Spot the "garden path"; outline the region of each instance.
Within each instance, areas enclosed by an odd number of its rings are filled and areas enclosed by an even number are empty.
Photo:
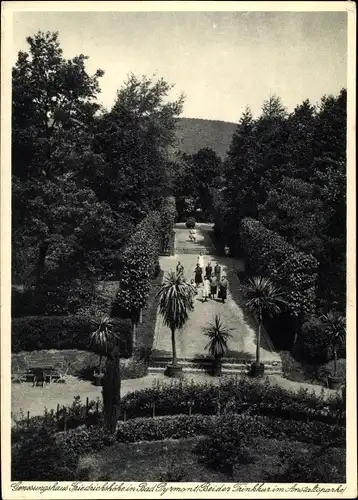
[[[164,272],[175,271],[178,260],[183,264],[185,276],[189,281],[193,278],[198,254],[202,250],[204,257],[204,267],[209,261],[213,265],[217,262],[222,266],[222,274],[226,274],[229,284],[227,301],[223,304],[220,300],[210,299],[206,302],[202,302],[200,288],[194,302],[194,310],[190,314],[189,319],[183,329],[177,332],[177,353],[179,359],[190,359],[207,355],[205,348],[207,340],[203,333],[203,328],[213,321],[215,314],[220,315],[225,324],[231,329],[232,338],[228,341],[229,349],[228,355],[247,360],[255,359],[256,343],[255,322],[244,310],[242,306],[242,299],[239,288],[239,281],[236,272],[241,263],[234,259],[226,257],[218,257],[214,255],[213,246],[210,235],[212,224],[197,224],[197,240],[195,244],[188,240],[188,231],[182,223],[175,226],[176,240],[176,256],[160,257],[160,265]],[[167,355],[171,353],[171,337],[169,328],[164,325],[161,317],[158,313],[153,348],[153,355],[158,357]],[[261,358],[263,363],[280,362],[280,357],[274,350],[269,338],[264,333],[261,344]]]

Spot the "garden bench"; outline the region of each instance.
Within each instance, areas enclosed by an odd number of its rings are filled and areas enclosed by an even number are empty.
[[[68,367],[64,374],[64,360],[63,356],[55,355],[46,356],[45,360],[40,357],[37,353],[27,353],[25,356],[25,360],[27,367],[24,375],[27,381],[29,378],[33,383],[33,385],[44,385],[45,382],[51,383],[53,381],[63,381],[65,376],[67,375]]]

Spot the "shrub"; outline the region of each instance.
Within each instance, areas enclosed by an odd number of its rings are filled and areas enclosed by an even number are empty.
[[[212,417],[207,417],[200,415],[195,415],[191,416],[182,414],[180,415],[163,417],[147,418],[138,418],[124,422],[119,422],[117,426],[116,439],[118,441],[127,443],[141,441],[148,441],[168,439],[181,439],[198,436],[206,433],[211,426]]]
[[[325,326],[319,317],[311,316],[302,324],[297,346],[297,355],[304,360],[316,364],[321,364],[327,362],[333,354],[330,351],[330,343],[325,330]]]
[[[93,350],[93,346],[90,345],[90,335],[96,327],[91,317],[70,316],[66,317],[54,316],[34,316],[35,317],[12,318],[12,352],[27,351],[47,349],[72,349]],[[113,330],[119,334],[120,347],[123,358],[130,357],[132,352],[132,330],[130,321],[122,319],[113,319]]]
[[[194,218],[193,217],[189,217],[186,221],[186,223],[185,224],[188,229],[192,229],[195,228],[196,222]]]
[[[326,448],[317,450],[297,449],[296,445],[280,453],[281,465],[280,470],[276,473],[270,475],[264,479],[269,482],[273,482],[298,483],[302,482],[307,483],[345,483],[345,463],[346,459],[344,450]]]
[[[76,479],[75,475],[78,459],[78,455],[69,448],[65,448],[57,443],[55,436],[51,430],[42,427],[38,428],[30,427],[23,432],[20,440],[12,445],[11,470],[11,479],[14,481],[67,481]]]
[[[297,393],[291,392],[276,386],[272,386],[248,379],[241,379],[236,382],[231,379],[222,383],[219,391],[218,387],[210,384],[176,383],[169,385],[161,385],[127,394],[122,400],[122,407],[126,412],[128,418],[147,416],[151,414],[151,406],[154,402],[156,415],[173,415],[188,412],[188,402],[192,403],[192,414],[214,415],[218,410],[218,403],[223,408],[228,406],[236,413],[243,413],[249,409],[252,414],[299,420],[300,421],[315,420],[328,423],[334,423],[338,420],[344,422],[345,414],[345,403],[342,399],[329,401],[303,390]]]
[[[257,220],[245,217],[240,224],[240,235],[242,247],[246,257],[248,268],[251,273],[270,277],[285,290],[285,299],[287,303],[287,308],[291,315],[296,316],[313,313],[316,305],[316,287],[318,263],[314,257],[299,251],[282,237],[264,226]]]
[[[215,419],[216,425],[212,426],[208,431],[209,439],[199,442],[196,448],[196,453],[200,455],[200,459],[212,467],[223,471],[232,475],[235,466],[251,463],[253,460],[249,445],[252,444],[252,436],[242,424],[243,419],[234,419],[232,414],[227,414]]]
[[[120,280],[119,288],[114,305],[112,309],[112,314],[116,316],[135,318],[138,316],[140,309],[144,306],[148,296],[151,280],[154,275],[160,251],[161,241],[161,221],[159,212],[150,212],[138,225],[133,233],[124,249],[120,259]]]
[[[128,359],[130,360],[125,360],[123,364],[121,362],[121,380],[140,378],[146,376],[148,372],[148,367],[144,360],[134,358]]]
[[[322,366],[318,369],[318,376],[319,380],[327,384],[327,380],[328,376],[333,376],[334,374],[334,363],[335,362],[331,361],[326,364]],[[336,376],[341,378],[345,384],[346,380],[346,360],[344,359],[338,359],[337,362],[337,374]]]

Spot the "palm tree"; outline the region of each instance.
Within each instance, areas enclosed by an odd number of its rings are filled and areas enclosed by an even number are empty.
[[[345,318],[336,311],[329,311],[328,313],[321,316],[321,318],[325,326],[325,332],[328,336],[329,341],[332,347],[334,359],[334,377],[337,377],[337,352],[340,345],[344,342],[346,333],[346,329]]]
[[[182,273],[177,274],[171,270],[165,277],[158,293],[159,299],[159,311],[163,318],[163,323],[171,329],[172,353],[172,367],[178,368],[177,363],[176,343],[175,334],[176,330],[182,328],[188,319],[189,315],[189,311],[193,310],[194,306],[193,299],[193,289],[191,285],[186,282]],[[174,374],[175,369],[171,371],[168,369],[167,374]]]
[[[209,342],[205,347],[205,349],[208,349],[210,356],[213,358],[214,362],[213,370],[214,374],[220,374],[221,370],[221,360],[227,351],[228,347],[227,342],[232,336],[230,332],[232,329],[228,328],[222,321],[220,315],[215,315],[213,323],[209,323],[209,325],[204,328],[204,334],[209,338]]]
[[[121,386],[120,363],[120,354],[117,341],[120,336],[112,330],[112,319],[108,316],[103,316],[98,327],[91,335],[90,340],[99,349],[101,357],[106,356],[106,367],[103,378],[102,387],[103,409],[105,425],[110,432],[114,434],[119,417],[120,405],[120,390]]]
[[[250,278],[244,287],[244,291],[246,298],[246,308],[256,316],[258,322],[258,326],[256,344],[256,369],[260,369],[261,362],[260,355],[262,321],[263,311],[271,315],[280,313],[286,302],[282,296],[282,290],[274,285],[272,281],[268,278],[259,276]]]

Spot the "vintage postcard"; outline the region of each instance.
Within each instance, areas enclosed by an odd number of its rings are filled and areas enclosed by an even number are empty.
[[[114,1],[110,2],[3,1],[2,5],[1,112],[1,374],[2,495],[4,499],[107,498],[354,498],[357,494],[355,266],[355,210],[356,8],[353,2]]]

